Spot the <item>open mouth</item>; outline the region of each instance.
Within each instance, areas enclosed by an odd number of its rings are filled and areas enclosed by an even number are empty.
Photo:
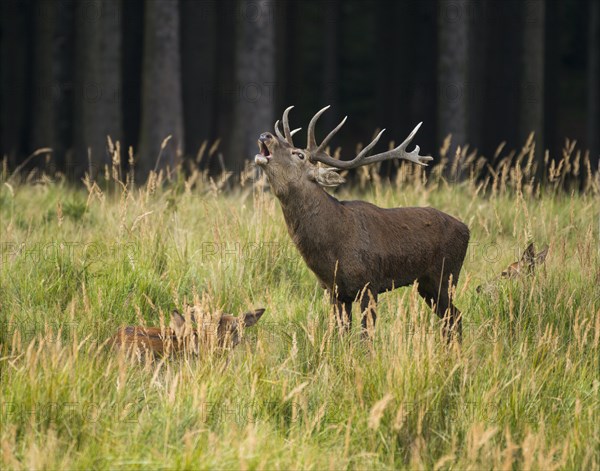
[[[268,148],[264,142],[260,140],[258,142],[259,149],[259,153],[255,155],[255,163],[260,165],[264,165],[268,163],[271,158],[271,155]]]
[[[261,155],[263,155],[265,157],[270,157],[270,153],[265,143],[261,141],[259,141],[259,148]]]

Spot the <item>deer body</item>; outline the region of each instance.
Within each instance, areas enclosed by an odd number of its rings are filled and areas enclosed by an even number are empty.
[[[312,212],[302,210],[302,203],[312,204],[299,198],[290,206],[282,202],[284,217],[291,237],[308,266],[326,288],[333,289],[334,281],[338,291],[337,296],[341,302],[352,302],[367,285],[372,294],[377,294],[396,288],[412,284],[416,279],[422,288],[438,280],[442,271],[458,275],[469,240],[469,229],[458,220],[433,208],[402,208],[384,209],[363,201],[339,201],[318,188],[314,191],[324,193],[328,201],[320,208]]]
[[[164,332],[159,328],[155,327],[127,326],[118,330],[111,339],[111,344],[118,349],[122,349],[127,352],[137,349],[141,352],[151,352],[156,356],[163,356],[166,352],[166,344],[172,345],[172,350],[176,350],[182,346],[182,342],[178,342],[174,331],[169,328]]]
[[[109,342],[116,350],[122,350],[127,354],[136,354],[143,358],[147,356],[154,357],[160,357],[170,354],[176,354],[184,351],[197,352],[200,345],[206,337],[210,339],[212,332],[205,332],[204,339],[199,336],[199,330],[191,324],[197,322],[193,312],[190,316],[191,323],[187,324],[184,317],[175,310],[171,316],[170,324],[164,330],[158,327],[128,326],[120,328],[112,337]],[[258,309],[243,314],[239,317],[228,314],[222,314],[215,322],[216,345],[221,346],[234,347],[240,342],[240,329],[253,326],[260,318],[266,309]],[[207,329],[211,325],[202,325],[200,331]]]
[[[320,162],[341,168],[352,168],[343,164],[366,163],[376,161],[388,153],[366,158],[367,153],[379,137],[351,162],[337,161],[320,150],[341,124],[317,148],[314,137],[314,124],[322,110],[310,121],[308,149],[297,149],[292,145],[287,116],[288,109],[284,115],[285,137],[280,134],[276,123],[277,138],[269,133],[262,134],[259,143],[260,154],[254,159],[264,169],[273,190],[280,202],[289,234],[310,269],[330,292],[339,315],[349,327],[353,300],[360,300],[363,313],[362,326],[367,331],[370,319],[375,322],[374,303],[380,293],[418,281],[418,289],[421,296],[434,307],[440,318],[446,315],[445,330],[449,337],[452,330],[460,335],[460,313],[452,304],[449,294],[449,282],[457,282],[469,241],[469,231],[466,225],[449,215],[435,209],[414,207],[385,209],[363,201],[339,201],[324,190],[321,186],[334,186],[344,181],[333,169],[319,167],[314,164]],[[393,154],[393,158],[406,158],[420,164],[431,158],[418,156],[418,147],[413,153]]]

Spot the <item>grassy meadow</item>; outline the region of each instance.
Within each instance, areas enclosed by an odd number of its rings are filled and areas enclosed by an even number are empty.
[[[250,170],[238,185],[197,172],[153,176],[145,186],[135,188],[121,172],[108,170],[101,180],[74,187],[59,177],[10,175],[5,167],[0,178],[0,468],[5,469],[535,469],[600,469],[600,263],[599,242],[600,178],[589,171],[589,162],[570,147],[559,161],[534,169],[530,147],[520,153],[498,156],[492,168],[468,154],[462,179],[453,183],[439,164],[426,179],[423,171],[403,164],[393,182],[381,181],[373,170],[362,170],[355,183],[336,190],[337,198],[362,198],[382,206],[433,206],[465,221],[471,229],[471,243],[456,291],[456,303],[465,316],[463,348],[448,348],[440,339],[441,323],[418,296],[414,285],[381,296],[374,342],[361,341],[358,321],[348,336],[339,335],[326,296],[290,241],[278,203],[263,181]],[[196,302],[211,310],[235,313],[264,306],[267,311],[233,351],[182,357],[140,364],[109,351],[105,341],[122,325],[158,326],[167,322],[171,309]],[[501,280],[500,272],[517,259],[530,241],[550,247],[546,263],[530,276]],[[568,181],[576,176],[581,182],[576,190]]]

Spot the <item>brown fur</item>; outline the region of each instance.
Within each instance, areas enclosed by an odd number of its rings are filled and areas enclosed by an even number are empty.
[[[123,349],[126,353],[139,355],[143,358],[147,356],[160,357],[185,351],[197,353],[200,346],[206,339],[199,336],[199,330],[191,324],[186,324],[184,317],[175,310],[172,315],[170,325],[163,330],[157,327],[130,326],[122,327],[111,337],[109,344],[116,349]],[[218,347],[234,347],[240,342],[241,321],[244,327],[254,326],[266,309],[259,309],[242,314],[239,318],[228,314],[221,315],[216,326],[216,338]],[[196,320],[192,312],[190,321],[195,324]]]

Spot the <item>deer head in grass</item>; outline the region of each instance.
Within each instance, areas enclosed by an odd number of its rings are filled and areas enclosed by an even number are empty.
[[[477,286],[476,291],[482,294],[492,294],[496,295],[500,279],[522,279],[527,276],[534,274],[536,268],[544,265],[550,247],[546,244],[540,252],[536,252],[534,242],[531,242],[523,252],[520,259],[510,264],[507,268],[502,271],[500,275],[493,278],[489,281],[481,285]]]
[[[534,273],[536,266],[543,265],[547,256],[549,248],[547,245],[539,252],[536,253],[534,244],[532,241],[527,247],[519,260],[510,264],[501,274],[501,278],[517,278],[525,274],[528,275]]]

